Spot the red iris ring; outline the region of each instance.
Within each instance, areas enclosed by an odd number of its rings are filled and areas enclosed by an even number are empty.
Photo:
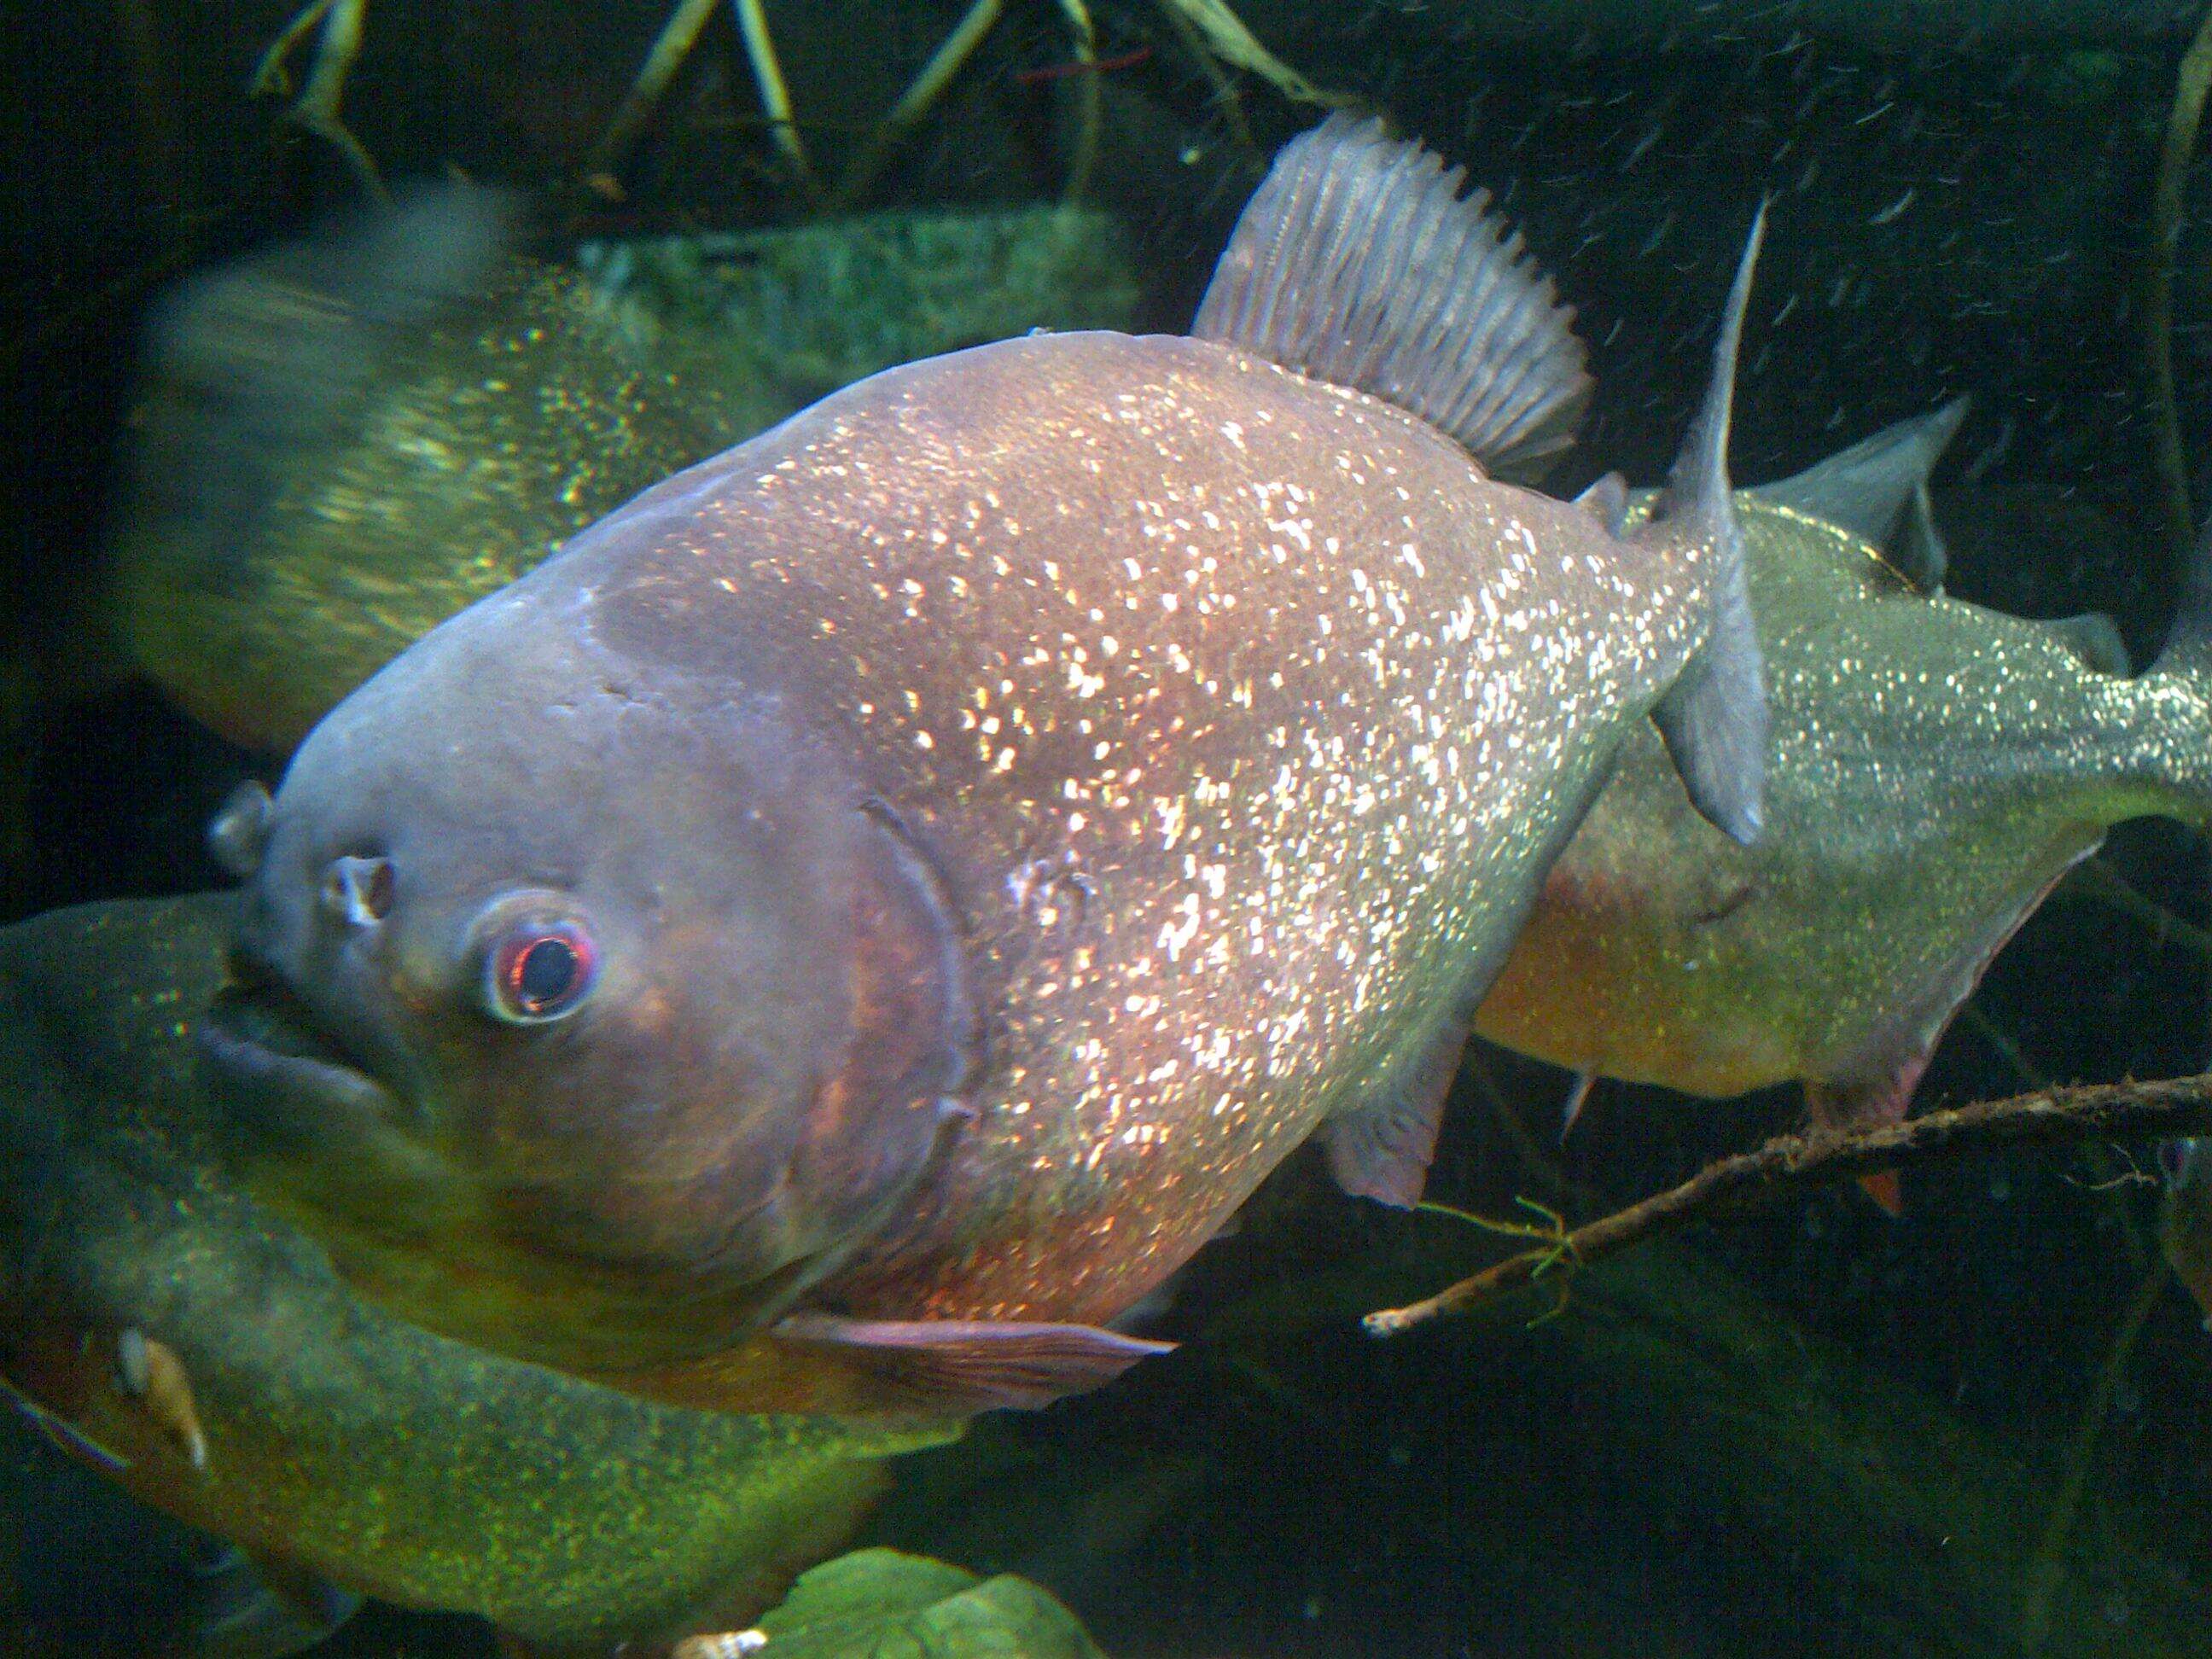
[[[559,1018],[580,1003],[596,975],[596,951],[583,929],[568,923],[532,923],[516,929],[495,951],[490,965],[490,980],[495,1009],[503,1018],[523,1024]],[[549,953],[567,960],[548,963]]]

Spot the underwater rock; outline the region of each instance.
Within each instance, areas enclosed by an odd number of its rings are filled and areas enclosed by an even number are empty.
[[[187,281],[161,307],[150,338],[114,517],[111,617],[132,659],[189,713],[246,747],[288,750],[321,714],[416,636],[535,565],[565,538],[644,489],[845,383],[894,363],[1044,327],[1126,326],[1136,287],[1115,228],[1096,213],[1060,208],[889,213],[787,230],[598,245],[580,252],[582,272],[514,253],[515,204],[495,193],[451,186],[422,193],[392,213],[349,223]]]
[[[53,1438],[149,1504],[237,1542],[270,1564],[405,1606],[471,1612],[549,1647],[655,1638],[745,1622],[774,1600],[793,1572],[833,1552],[880,1489],[884,1455],[946,1437],[949,1429],[672,1411],[464,1347],[386,1318],[345,1291],[319,1250],[229,1187],[216,1156],[220,1134],[187,1034],[222,980],[234,901],[209,897],[81,907],[0,931],[0,1376]]]
[[[1747,848],[1716,832],[1689,807],[1655,733],[1641,733],[1547,882],[1543,896],[1474,1021],[1480,1036],[1577,1071],[1720,1097],[1802,1080],[1816,1125],[1857,1125],[1902,1117],[1932,1048],[1993,957],[2066,871],[2094,851],[2112,823],[2154,813],[2202,826],[2212,814],[2212,690],[2204,642],[2212,586],[2200,572],[2167,651],[2147,674],[2130,679],[2116,632],[2100,617],[2034,623],[1920,590],[1869,540],[1905,520],[1939,447],[1905,443],[1856,479],[1841,477],[1847,458],[1739,498],[1754,615],[1772,680],[1768,834]],[[1923,543],[1903,562],[1931,590],[1941,586],[1940,556]],[[1870,443],[1924,431],[1919,422]]]
[[[426,635],[314,729],[258,828],[239,941],[240,985],[205,1033],[252,1126],[254,1188],[314,1231],[362,1291],[433,1329],[663,1399],[764,1407],[801,1354],[815,1384],[838,1358],[851,1391],[801,1397],[808,1408],[993,1408],[1096,1386],[1152,1349],[1105,1329],[1205,1243],[1272,1167],[1316,1133],[1347,1190],[1402,1206],[1417,1198],[1469,1010],[1621,743],[1655,718],[1700,806],[1739,836],[1756,833],[1765,717],[1723,458],[1756,228],[1727,303],[1711,385],[1662,515],[1630,538],[1601,509],[1502,480],[1564,448],[1589,386],[1565,314],[1513,238],[1432,155],[1336,118],[1286,146],[1233,237],[1191,336],[1036,336],[888,370],[639,497],[526,578]]]

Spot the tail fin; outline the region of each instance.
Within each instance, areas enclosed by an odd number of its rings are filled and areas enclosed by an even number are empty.
[[[407,192],[395,206],[336,220],[309,237],[185,281],[156,308],[149,332],[143,411],[132,453],[123,519],[126,535],[172,562],[184,556],[222,569],[246,526],[283,486],[287,460],[336,439],[356,422],[395,337],[432,325],[483,295],[507,254],[519,222],[519,204],[504,192],[448,183]]]
[[[1754,264],[1763,239],[1765,210],[1763,203],[1750,231],[1721,324],[1711,381],[1647,532],[1703,548],[1710,563],[1711,620],[1706,640],[1653,714],[1696,809],[1740,843],[1750,844],[1762,830],[1769,723],[1759,647],[1753,624],[1744,569],[1744,544],[1733,503],[1726,459],[1736,362]]]

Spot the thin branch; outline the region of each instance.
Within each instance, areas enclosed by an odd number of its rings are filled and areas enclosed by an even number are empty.
[[[1439,1316],[1485,1305],[1561,1265],[1581,1266],[1698,1222],[1772,1206],[1820,1188],[1866,1175],[2007,1146],[2148,1139],[2212,1133],[2212,1073],[2170,1080],[2063,1087],[1945,1110],[1859,1133],[1815,1139],[1799,1135],[1778,1137],[1755,1151],[1713,1163],[1680,1185],[1516,1254],[1416,1304],[1369,1314],[1363,1323],[1372,1336],[1391,1336]]]

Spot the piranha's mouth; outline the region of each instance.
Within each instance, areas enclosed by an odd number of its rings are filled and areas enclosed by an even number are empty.
[[[198,1029],[200,1048],[253,1126],[296,1140],[307,1131],[319,1139],[350,1125],[392,1123],[398,1104],[397,1097],[317,1024],[309,1011],[282,985],[260,975],[242,973],[216,996]]]

